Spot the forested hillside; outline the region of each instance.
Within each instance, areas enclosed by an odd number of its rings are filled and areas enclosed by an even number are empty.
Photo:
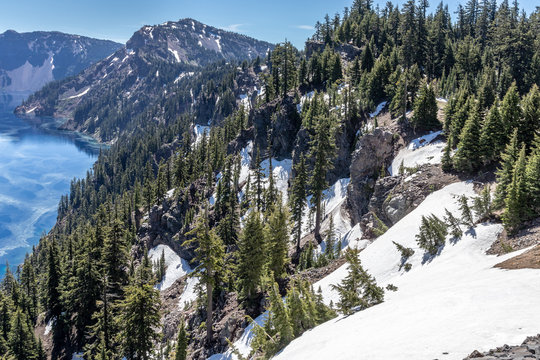
[[[70,193],[60,200],[57,223],[16,271],[6,273],[0,292],[0,352],[10,359],[72,358],[74,352],[87,359],[212,359],[249,357],[270,358],[310,329],[333,318],[379,307],[388,298],[401,294],[388,275],[404,274],[438,256],[451,239],[465,238],[463,252],[475,247],[470,230],[487,221],[491,227],[477,241],[489,248],[504,226],[499,242],[505,254],[525,247],[516,247],[524,229],[535,232],[540,211],[540,11],[525,15],[517,3],[469,0],[454,17],[442,3],[430,14],[427,1],[374,7],[370,1],[356,0],[351,7],[316,24],[316,31],[301,51],[285,41],[257,54],[244,46],[232,57],[193,64],[161,46],[159,34],[166,25],[139,30],[128,47],[72,79],[49,85],[28,99],[18,112],[37,105],[43,114],[73,114],[67,125],[112,143],[84,179],[73,179]],[[312,285],[340,268],[340,281],[319,289]],[[394,264],[374,261],[377,256],[388,259],[389,247],[400,253]],[[302,341],[279,356],[300,357]],[[409,214],[412,223],[390,230]],[[461,195],[456,206],[448,185]],[[331,337],[326,324],[315,333]],[[138,38],[146,37],[146,44],[137,49]],[[327,289],[335,295],[328,302]]]

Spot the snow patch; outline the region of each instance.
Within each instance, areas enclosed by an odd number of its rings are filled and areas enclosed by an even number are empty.
[[[87,94],[90,89],[90,87],[89,87],[85,89],[85,90],[78,94],[71,96],[67,97],[61,100],[66,100],[78,98],[83,96]]]
[[[152,263],[158,262],[161,258],[162,253],[164,253],[166,271],[162,281],[155,287],[159,290],[164,290],[173,285],[175,281],[193,271],[188,262],[188,261],[182,258],[168,246],[161,244],[149,250],[148,255]]]
[[[170,48],[168,48],[168,51],[172,53],[174,56],[177,62],[180,63],[181,61],[179,54],[177,50],[174,50]]]
[[[420,147],[422,148],[415,149],[405,148],[399,151],[399,152],[393,160],[388,172],[393,176],[398,174],[402,161],[404,166],[410,168],[425,164],[437,164],[441,163],[442,158],[445,146],[445,143],[441,141],[437,141],[437,142]]]
[[[185,287],[180,297],[178,305],[181,307],[184,307],[197,299],[197,293],[196,288],[199,283],[199,278],[197,277],[188,277]]]
[[[378,116],[381,111],[383,110],[387,103],[388,102],[384,101],[379,104],[378,104],[376,108],[373,112],[369,114],[370,118],[372,118]]]

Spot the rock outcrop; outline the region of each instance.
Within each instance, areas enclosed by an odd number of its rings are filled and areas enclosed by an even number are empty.
[[[350,167],[350,175],[351,181],[348,188],[347,204],[353,224],[359,222],[361,218],[368,210],[368,205],[375,186],[375,182],[383,167],[387,167],[401,141],[401,137],[381,128],[377,128],[371,133],[365,135],[360,138],[352,155]]]
[[[482,353],[476,350],[463,360],[475,359],[490,360],[502,359],[509,360],[519,360],[540,359],[540,335],[527,337],[522,344],[518,346],[514,346],[504,345],[501,347]]]

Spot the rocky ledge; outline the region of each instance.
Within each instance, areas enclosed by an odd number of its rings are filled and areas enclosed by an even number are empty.
[[[489,352],[482,353],[476,350],[463,360],[475,359],[490,360],[500,359],[509,360],[523,360],[540,359],[540,334],[538,335],[526,338],[522,344],[518,346],[514,346],[504,345],[498,348],[487,351]]]

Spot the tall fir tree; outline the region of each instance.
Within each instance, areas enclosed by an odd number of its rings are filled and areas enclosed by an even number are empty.
[[[461,133],[457,151],[453,158],[454,167],[457,171],[471,173],[475,171],[480,167],[479,146],[478,140],[480,136],[482,117],[481,111],[478,102],[474,107]]]
[[[236,271],[240,293],[249,301],[253,300],[262,284],[265,268],[267,249],[264,236],[263,225],[260,213],[253,211],[248,215],[244,227],[238,243],[238,263]]]
[[[525,145],[523,145],[520,151],[513,170],[512,177],[512,181],[509,185],[505,201],[505,209],[503,215],[503,222],[505,226],[511,233],[515,233],[521,224],[529,215],[527,205],[527,192],[525,175],[526,165],[526,152]]]
[[[313,162],[313,168],[310,180],[310,190],[313,197],[313,201],[315,208],[315,225],[314,234],[315,238],[319,244],[323,241],[320,232],[322,217],[322,210],[323,192],[328,186],[326,175],[329,170],[333,168],[333,160],[336,152],[335,137],[335,131],[334,118],[327,116],[317,116],[313,137],[310,143],[310,157]]]
[[[292,232],[293,239],[296,245],[296,253],[299,254],[300,250],[300,244],[302,232],[303,221],[304,213],[307,202],[306,197],[307,177],[305,161],[304,155],[301,153],[299,162],[294,166],[295,176],[292,182],[291,191],[290,189],[289,205],[291,210]]]

